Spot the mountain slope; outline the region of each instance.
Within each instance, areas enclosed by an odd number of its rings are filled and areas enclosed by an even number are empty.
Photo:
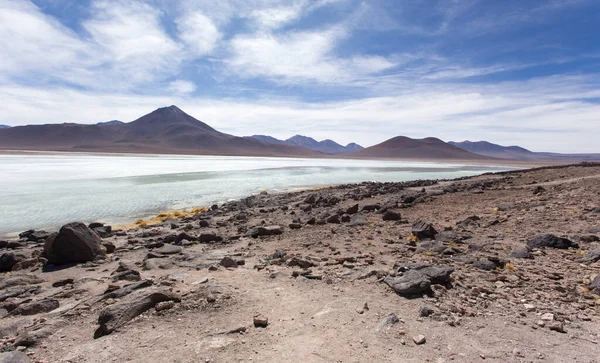
[[[11,128],[11,126],[2,124],[0,124],[0,129],[4,129]]]
[[[444,142],[436,138],[413,139],[402,136],[398,136],[381,143],[350,154],[351,157],[380,158],[433,159],[485,160],[490,158],[482,155],[474,154]]]
[[[491,157],[503,159],[527,161],[562,161],[566,162],[587,161],[600,161],[600,154],[566,154],[542,152],[534,152],[518,146],[504,146],[484,141],[473,142],[469,141],[457,142],[450,141],[449,143],[464,150],[474,153]]]
[[[355,143],[350,143],[345,147],[332,140],[328,139],[322,141],[318,141],[310,137],[300,135],[296,135],[286,140],[280,140],[270,136],[262,135],[253,135],[245,138],[253,138],[261,141],[270,143],[294,146],[302,147],[327,154],[335,155],[348,153],[363,149],[363,147]]]
[[[270,156],[323,156],[323,154],[300,147],[267,143],[252,139],[246,139],[222,133],[187,114],[174,105],[158,109],[130,123],[114,123],[97,125],[65,124],[56,124],[23,126],[0,130],[0,148],[9,149],[39,150],[137,152],[160,153],[183,153],[225,155]]]
[[[491,143],[484,141],[473,142],[469,141],[457,142],[450,141],[449,144],[470,152],[491,157],[497,158],[517,160],[530,160],[536,154],[524,148],[517,146],[504,146]]]

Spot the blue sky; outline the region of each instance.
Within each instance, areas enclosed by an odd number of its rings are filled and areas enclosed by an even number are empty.
[[[391,1],[325,0],[301,1],[257,0],[79,0],[0,0],[0,123],[11,125],[70,122],[91,123],[113,119],[130,121],[161,106],[175,104],[193,116],[222,131],[238,135],[267,134],[284,139],[298,133],[321,139],[331,138],[341,143],[356,142],[368,146],[398,135],[413,137],[435,136],[445,140],[486,140],[503,144],[517,144],[534,150],[566,152],[600,152],[597,139],[600,134],[600,2],[593,0],[500,0]]]

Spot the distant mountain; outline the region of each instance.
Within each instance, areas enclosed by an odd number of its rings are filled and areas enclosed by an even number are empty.
[[[501,159],[528,161],[562,161],[566,162],[585,161],[600,161],[600,154],[566,154],[542,152],[534,152],[518,146],[504,146],[484,141],[473,142],[469,141],[457,142],[450,141],[449,144],[453,145],[467,151],[478,154]]]
[[[272,143],[275,144],[286,145],[286,142],[275,138],[270,136],[264,135],[251,135],[253,136],[248,136],[244,138],[252,138],[258,140],[262,142]]]
[[[261,142],[257,140],[238,137],[219,132],[208,125],[194,118],[175,106],[171,106],[158,109],[132,122],[126,123],[113,122],[107,126],[107,124],[84,125],[71,123],[21,126],[0,130],[0,149],[84,151],[138,152],[155,153],[185,153],[219,155],[278,156],[323,156],[323,154],[305,148]]]
[[[0,129],[4,129],[11,128],[11,126],[2,124],[0,124]]]
[[[459,148],[444,142],[440,139],[434,138],[414,139],[402,136],[398,136],[381,143],[355,152],[348,155],[352,157],[377,158],[422,159],[445,159],[468,160],[485,160],[490,158],[485,156],[472,153]]]
[[[103,122],[99,122],[95,125],[104,126],[108,126],[119,125],[124,124],[124,122],[117,120],[110,120],[112,121]]]
[[[517,146],[503,146],[484,141],[475,142],[467,141],[459,142],[449,141],[448,143],[467,151],[478,154],[497,158],[517,160],[529,160],[534,154],[534,153],[524,148]]]
[[[310,137],[300,135],[296,135],[286,140],[280,140],[270,136],[262,135],[253,135],[245,138],[251,138],[265,142],[276,144],[301,147],[331,155],[336,155],[348,153],[363,149],[363,147],[355,143],[351,143],[346,146],[343,146],[329,139],[318,141]]]

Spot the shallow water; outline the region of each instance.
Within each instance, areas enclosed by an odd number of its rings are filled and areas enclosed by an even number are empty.
[[[283,191],[326,185],[367,181],[402,181],[420,179],[452,178],[510,169],[509,167],[397,161],[309,159],[208,156],[62,153],[48,154],[26,153],[17,155],[0,155],[0,235],[12,235],[27,229],[55,229],[65,223],[76,220],[85,222],[100,221],[112,224],[127,223],[165,211],[204,206],[244,197],[264,190]]]

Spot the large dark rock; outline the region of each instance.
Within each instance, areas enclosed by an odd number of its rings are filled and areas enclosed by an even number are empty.
[[[261,227],[263,226],[253,228],[248,234],[252,237],[255,238],[262,236],[280,235],[283,233],[283,229],[279,226],[275,225],[271,226]]]
[[[52,299],[45,299],[21,305],[12,311],[10,315],[32,315],[42,313],[49,312],[58,308],[59,304],[58,300]]]
[[[50,235],[50,233],[42,230],[38,231],[33,230],[29,230],[19,234],[19,238],[24,239],[28,241],[37,242],[45,241]]]
[[[345,213],[348,214],[354,214],[358,213],[359,207],[359,205],[358,204],[354,204],[354,205],[346,209]]]
[[[397,277],[388,276],[383,280],[387,284],[399,295],[408,297],[422,294],[430,291],[431,281],[427,276],[415,270],[410,270]]]
[[[511,251],[510,254],[511,257],[521,259],[532,259],[534,258],[532,254],[530,249],[527,247],[522,247],[520,248],[516,248]]]
[[[495,270],[497,266],[496,265],[496,264],[491,261],[487,259],[481,259],[477,260],[472,263],[473,267],[484,270],[489,271]]]
[[[125,300],[109,306],[102,311],[99,316],[98,321],[99,326],[94,334],[94,338],[99,338],[111,333],[139,315],[153,307],[158,303],[164,301],[173,301],[177,302],[181,301],[179,296],[168,290],[162,289],[156,289],[151,291],[141,290],[131,294]]]
[[[222,237],[217,235],[216,232],[212,231],[205,231],[207,232],[202,232],[197,239],[198,241],[202,243],[215,242],[220,242],[224,239]]]
[[[431,223],[429,223],[419,220],[413,224],[412,229],[412,234],[416,236],[417,238],[422,239],[434,239],[438,233],[435,229]]]
[[[550,234],[543,234],[539,235],[528,241],[527,246],[531,248],[547,248],[566,249],[570,247],[578,248],[578,245],[568,239],[560,237]]]
[[[50,263],[59,265],[60,264],[83,262],[96,260],[95,259],[105,255],[105,249],[102,245],[102,241],[98,235],[81,222],[74,222],[63,226],[58,233],[52,234],[46,241],[44,247],[44,254]]]
[[[36,275],[28,274],[12,274],[5,277],[0,280],[0,291],[1,291],[9,287],[16,286],[24,286],[38,284],[44,281]]]
[[[395,292],[402,296],[408,297],[430,292],[430,288],[431,284],[446,284],[450,282],[450,276],[454,270],[451,266],[443,265],[429,265],[422,263],[409,263],[407,264],[395,264],[394,269],[401,275],[397,277],[388,276],[384,280],[389,286],[393,288]]]
[[[0,255],[0,272],[5,272],[12,271],[14,266],[18,264],[17,263],[26,259],[26,256],[25,256],[11,252],[7,252]]]
[[[396,212],[389,210],[383,214],[382,219],[385,221],[399,221],[401,218],[401,214]]]
[[[174,245],[165,245],[161,247],[154,250],[153,252],[161,254],[167,254],[165,255],[173,254],[177,254],[182,252],[182,247]]]

